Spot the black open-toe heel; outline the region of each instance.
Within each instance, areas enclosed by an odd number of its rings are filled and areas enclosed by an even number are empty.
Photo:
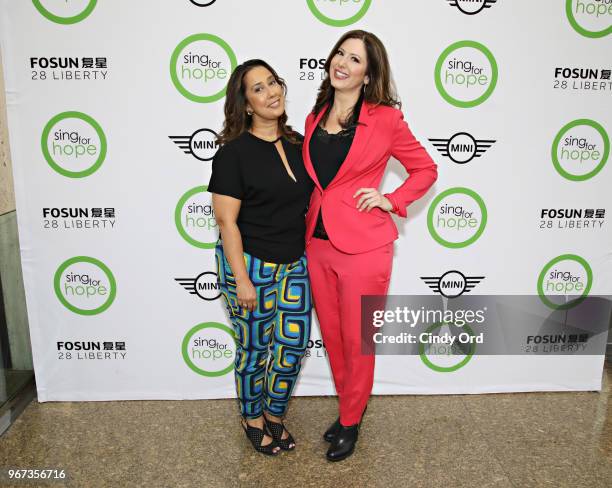
[[[276,448],[280,447],[275,440],[273,435],[265,430],[265,427],[262,429],[249,425],[245,418],[241,416],[241,425],[252,445],[255,450],[263,454],[273,456],[277,455],[280,451]],[[263,446],[261,444],[265,435],[272,437],[272,441],[268,444]]]
[[[289,451],[295,449],[295,440],[286,428],[282,422],[278,423],[270,420],[264,416],[266,424],[274,440],[277,444],[282,450]],[[283,431],[287,431],[288,436],[284,439],[282,439]]]

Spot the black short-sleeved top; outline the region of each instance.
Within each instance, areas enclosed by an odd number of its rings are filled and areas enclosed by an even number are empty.
[[[241,236],[244,251],[264,261],[275,263],[290,263],[299,259],[304,253],[305,242],[305,215],[313,188],[313,184],[304,167],[300,145],[294,144],[283,138],[281,140],[289,165],[297,181],[293,180],[287,171],[274,143],[262,140],[247,131],[219,149],[213,160],[211,177],[208,187],[209,192],[230,196],[242,201],[237,221]]]

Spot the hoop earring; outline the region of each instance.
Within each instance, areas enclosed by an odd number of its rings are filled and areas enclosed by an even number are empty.
[[[253,112],[247,111],[247,115],[250,116],[254,115],[253,114]]]

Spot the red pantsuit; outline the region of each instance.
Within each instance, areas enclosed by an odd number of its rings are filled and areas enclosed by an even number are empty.
[[[375,355],[361,355],[361,295],[383,295],[387,293],[390,277],[394,244],[390,243],[369,252],[354,254],[347,254],[335,248],[329,241],[313,238],[306,249],[308,265],[314,301],[323,339],[328,355],[339,400],[339,407],[341,423],[346,426],[353,425],[359,422],[372,388]]]
[[[392,193],[384,195],[392,202],[395,214],[405,217],[407,205],[424,195],[437,178],[437,167],[425,150],[412,134],[398,109],[364,103],[359,116],[359,121],[350,150],[338,173],[324,190],[319,183],[310,158],[309,145],[313,132],[326,109],[317,115],[311,114],[307,117],[303,151],[305,167],[315,183],[306,220],[306,251],[315,307],[339,399],[340,421],[345,427],[359,422],[372,389],[374,370],[374,355],[361,355],[361,295],[386,295],[391,273],[394,240],[398,237],[397,229],[389,213],[379,208],[361,212],[356,208],[357,200],[352,197],[359,188],[379,188],[389,157],[395,157],[406,169],[411,176]],[[320,210],[329,240],[318,239],[311,236]]]

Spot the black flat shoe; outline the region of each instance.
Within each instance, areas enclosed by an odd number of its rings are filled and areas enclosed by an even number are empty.
[[[340,419],[339,416],[334,423],[326,430],[323,436],[324,440],[331,443],[340,430],[341,426]],[[367,409],[367,404],[362,414],[362,421]]]
[[[330,442],[331,443],[340,430],[341,426],[340,422],[340,418],[338,418],[325,432],[323,436],[323,438],[326,442]]]
[[[331,445],[328,450],[326,456],[329,461],[335,462],[344,460],[353,453],[357,442],[359,430],[359,424],[346,427],[341,425],[339,431],[333,440]]]

